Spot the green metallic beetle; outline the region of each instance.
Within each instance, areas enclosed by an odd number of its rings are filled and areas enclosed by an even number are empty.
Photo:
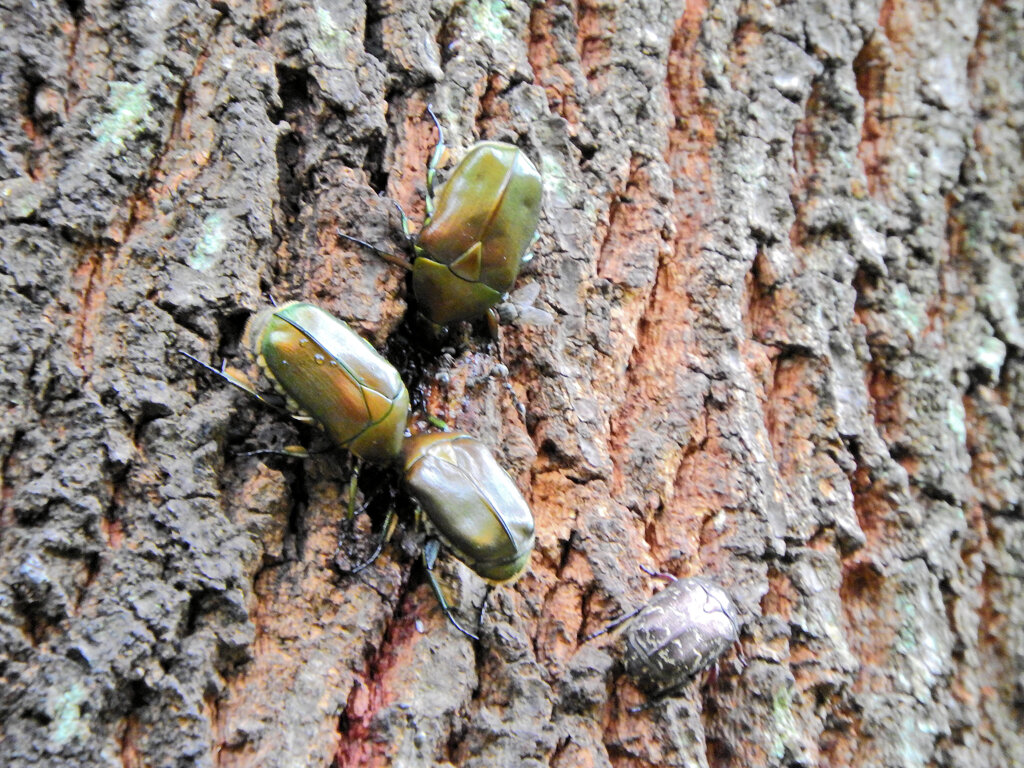
[[[357,334],[344,322],[312,303],[292,302],[279,307],[267,309],[251,319],[245,330],[245,341],[260,366],[285,398],[290,415],[300,421],[317,423],[337,444],[359,457],[375,463],[391,463],[400,457],[409,409],[409,394],[399,374],[368,342]],[[269,405],[273,406],[245,380],[211,367],[186,353],[181,353]]]
[[[341,235],[374,251],[389,261],[411,269],[414,295],[422,312],[436,327],[488,315],[496,322],[493,308],[512,287],[529,248],[536,237],[542,196],[542,181],[538,170],[522,150],[512,144],[490,141],[479,142],[470,149],[435,196],[433,187],[437,167],[446,150],[440,123],[428,105],[428,111],[438,129],[438,141],[427,170],[426,221],[417,236],[410,235],[407,220],[402,213],[403,230],[413,241],[414,258],[412,264],[356,238]]]
[[[345,323],[312,304],[295,302],[260,312],[246,327],[244,338],[260,366],[282,394],[294,419],[318,424],[338,445],[369,461],[386,464],[401,461],[404,483],[424,514],[419,516],[429,536],[422,554],[431,587],[450,622],[470,638],[478,639],[457,622],[432,571],[442,543],[489,584],[508,582],[522,573],[530,558],[534,540],[534,522],[529,507],[514,484],[483,444],[463,432],[435,432],[404,438],[410,397],[397,371]],[[185,356],[272,407],[277,407],[253,389],[246,379],[212,367],[183,352]],[[394,510],[390,509],[379,544],[370,559],[349,572],[360,571],[374,561],[393,530]],[[354,516],[354,484],[349,498],[349,516]]]
[[[431,586],[443,610],[453,625],[472,639],[478,639],[456,621],[433,573],[433,568],[442,543],[459,559],[491,585],[505,583],[516,579],[528,565],[534,542],[534,520],[529,507],[509,475],[500,467],[484,444],[464,432],[436,432],[417,435],[407,439],[403,448],[404,482],[410,494],[417,501],[425,515],[424,525],[429,536],[423,552],[423,560]]]

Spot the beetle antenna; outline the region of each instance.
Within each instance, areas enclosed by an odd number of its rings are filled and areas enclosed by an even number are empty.
[[[642,607],[627,613],[617,618],[600,630],[584,638],[583,643],[586,643],[600,636],[609,632],[622,624],[637,614],[642,610],[643,606]]]
[[[295,418],[294,414],[267,399],[252,388],[248,381],[232,375],[223,370],[218,369],[200,360],[194,356],[182,350],[177,350],[179,354],[183,355],[198,365],[227,382],[231,385],[245,392],[259,401],[268,407],[291,418]]]
[[[384,250],[365,241],[349,235],[339,230],[337,233],[339,236],[357,244],[371,251],[380,258],[389,263],[407,270],[412,269],[411,265],[406,259]]]
[[[650,576],[663,579],[670,582],[673,582],[677,580],[675,576],[666,572],[655,571],[643,564],[639,564],[639,568]]]

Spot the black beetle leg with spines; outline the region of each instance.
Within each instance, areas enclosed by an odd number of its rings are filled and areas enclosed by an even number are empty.
[[[378,559],[382,552],[385,545],[390,541],[397,526],[397,518],[394,513],[394,507],[392,504],[389,508],[382,526],[382,532],[374,549],[370,556],[362,562],[351,568],[341,568],[339,565],[339,570],[348,574],[356,574],[364,570],[370,566]]]
[[[677,580],[676,576],[670,573],[661,571],[656,571],[643,564],[639,564],[639,568],[650,576],[662,579],[671,583]]]
[[[438,134],[438,139],[427,166],[426,179],[425,213],[428,221],[432,218],[434,211],[434,184],[436,177],[437,169],[441,164],[447,149],[441,124],[432,109],[432,104],[427,104],[426,110],[435,124]],[[404,212],[402,214],[404,231],[409,235]]]
[[[516,411],[522,421],[525,425],[527,416],[527,409],[524,403],[520,399],[511,384],[509,380],[510,373],[508,368],[504,363],[500,362],[500,354],[499,357],[499,362],[492,367],[490,373],[501,381],[503,388],[508,394]]]
[[[438,538],[427,538],[422,554],[422,559],[431,588],[441,608],[453,626],[473,641],[478,641],[479,637],[463,627],[455,617],[439,584],[433,570],[442,544]]]
[[[307,423],[308,419],[304,420],[283,406],[271,401],[256,391],[251,381],[241,373],[235,374],[228,373],[225,359],[219,369],[202,361],[184,350],[177,350],[179,354],[187,358],[207,371],[220,378],[232,386],[246,393],[268,407],[282,415]]]
[[[494,584],[487,582],[484,597],[481,604],[478,616],[478,620],[477,624],[478,628],[482,629],[484,622],[488,604],[491,595],[495,588]]]
[[[589,642],[616,629],[630,619],[637,615],[642,610],[644,605],[634,610],[626,613],[613,620],[601,629],[583,638],[583,643]]]
[[[398,266],[408,271],[412,269],[412,265],[405,259],[395,254],[378,247],[368,242],[352,236],[338,229],[335,234],[369,250],[383,260],[393,265]]]
[[[615,619],[600,630],[585,637],[583,641],[584,643],[588,642],[613,630],[641,612],[647,606],[640,606],[634,610],[624,614]],[[655,571],[640,563],[639,568],[650,576],[664,579],[670,582],[676,581],[676,577],[670,573]]]
[[[219,369],[204,362],[189,353],[182,350],[176,350],[180,354],[214,375],[259,401],[260,403],[282,415],[305,424],[311,423],[312,419],[292,411],[288,408],[270,400],[256,391],[251,381],[241,373],[228,373],[225,359]],[[314,452],[300,445],[290,445],[280,449],[267,448],[237,453],[240,456],[275,455],[291,458],[304,459],[327,452],[322,450]]]

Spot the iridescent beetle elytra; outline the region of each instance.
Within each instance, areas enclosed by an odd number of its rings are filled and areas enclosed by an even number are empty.
[[[418,234],[410,236],[407,218],[402,214],[403,229],[412,242],[414,257],[411,265],[398,257],[345,233],[341,235],[412,271],[413,291],[422,314],[437,327],[486,315],[496,324],[495,306],[512,287],[532,243],[536,240],[542,197],[542,179],[536,167],[519,147],[505,142],[485,141],[473,145],[435,195],[433,186],[437,168],[446,149],[440,123],[428,105],[428,111],[438,130],[438,142],[427,168],[426,221]]]

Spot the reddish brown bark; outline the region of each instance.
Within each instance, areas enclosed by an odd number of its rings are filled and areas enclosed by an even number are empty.
[[[581,3],[232,2],[206,4],[0,3],[0,283],[3,293],[0,439],[0,749],[6,764],[532,766],[997,766],[1024,763],[1020,723],[1024,689],[1022,370],[1022,4],[1018,1]],[[367,512],[350,525],[344,513],[353,465],[346,455],[192,366],[177,350],[246,368],[240,332],[266,296],[314,300],[350,322],[398,366],[412,392],[417,421],[429,412],[489,443],[531,503],[538,530],[529,571],[491,596],[479,643],[458,634],[440,612],[424,576],[411,505],[391,470],[363,468],[358,495]],[[424,167],[436,138],[427,103],[443,120],[454,160],[478,139],[514,140],[535,160],[546,181],[539,242],[518,284],[538,283],[552,326],[510,325],[493,344],[481,325],[453,328],[439,341],[424,331],[401,271],[337,236],[339,230],[396,251],[404,247],[391,197],[417,222],[424,218]],[[713,578],[733,593],[744,620],[739,647],[723,659],[717,677],[650,706],[621,671],[617,635],[584,638],[648,598],[660,583],[640,568]],[[459,619],[472,623],[486,594],[482,580],[448,554],[439,571]],[[355,576],[343,569],[366,554],[390,504],[403,520],[378,562]],[[246,453],[300,442],[315,450],[307,461]]]

